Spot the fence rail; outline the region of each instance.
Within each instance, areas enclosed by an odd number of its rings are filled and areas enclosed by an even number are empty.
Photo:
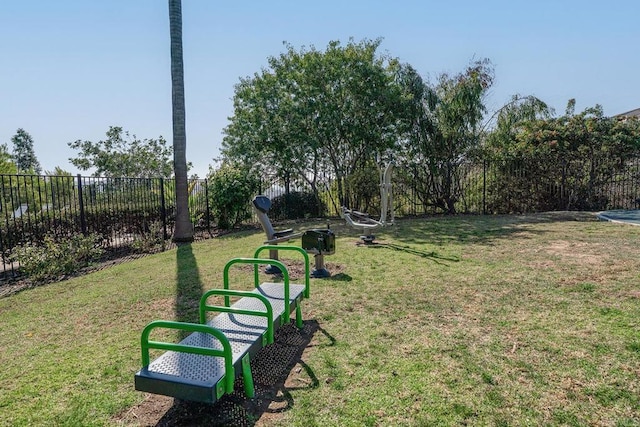
[[[80,233],[99,236],[102,247],[110,251],[131,250],[135,243],[152,235],[163,241],[171,236],[175,222],[175,187],[173,179],[151,178],[103,178],[71,176],[0,175],[0,255],[3,261],[0,272],[10,276],[16,273],[11,254],[16,246],[40,243],[49,235],[60,239]],[[640,160],[636,159],[614,170],[595,164],[578,164],[570,160],[546,166],[543,172],[523,164],[482,161],[458,164],[452,182],[448,183],[457,212],[478,214],[518,213],[551,210],[640,209]],[[317,184],[315,194],[306,184],[284,183],[273,179],[264,179],[256,191],[267,195],[274,203],[270,216],[274,219],[338,216],[340,207],[333,180],[324,176]],[[393,179],[394,206],[397,217],[443,213],[443,205],[438,203],[438,195],[425,187],[424,183],[439,184],[433,176],[427,176],[409,168],[399,168]],[[189,211],[198,238],[211,235],[216,224],[210,199],[207,179],[189,181]],[[379,195],[373,194],[354,197],[351,208],[365,210],[373,215],[378,214]],[[290,188],[292,194],[284,195],[284,187]],[[350,194],[355,194],[358,189],[351,189]]]

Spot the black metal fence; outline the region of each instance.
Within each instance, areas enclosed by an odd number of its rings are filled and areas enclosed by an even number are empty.
[[[455,166],[449,185],[450,192],[448,196],[455,200],[455,212],[470,214],[501,214],[567,210],[584,210],[597,211],[615,209],[640,209],[640,159],[635,159],[614,167],[568,159],[560,162],[538,162],[544,165],[544,170],[533,168],[527,162],[483,161],[467,161]],[[413,168],[396,168],[393,177],[393,194],[396,217],[429,215],[447,213],[437,198],[444,196],[432,189],[438,185],[424,185],[424,181],[439,181],[441,177],[426,176]],[[340,202],[331,178],[323,177],[316,185],[320,208],[324,216],[339,216]],[[295,197],[285,198],[283,183],[276,179],[263,181],[262,192],[274,200],[277,207],[272,216],[276,219],[288,219],[287,213],[296,209],[283,208],[278,205],[297,202]],[[356,197],[347,202],[350,208],[367,211],[373,215],[379,214],[379,193],[368,198]],[[289,183],[291,191],[306,194],[312,193],[311,187],[303,182]],[[356,194],[357,189],[349,189],[347,193]],[[305,200],[305,206],[312,206],[311,200]],[[346,181],[343,186],[348,187]]]
[[[165,241],[172,235],[175,221],[175,187],[173,179],[102,178],[74,176],[0,175],[0,255],[3,262],[0,272],[15,274],[15,266],[10,257],[15,246],[41,243],[47,235],[62,238],[80,233],[98,236],[103,247],[109,251],[130,251],[138,243],[150,237]],[[477,214],[517,213],[556,210],[640,209],[640,159],[613,168],[567,160],[549,165],[542,171],[525,164],[483,161],[458,164],[449,184],[457,212]],[[258,191],[271,198],[274,203],[269,215],[273,220],[310,217],[338,217],[340,205],[331,177],[324,177],[316,183],[316,193],[305,183],[290,183],[286,186],[279,180],[264,179]],[[425,180],[442,179],[422,175],[410,168],[398,168],[393,179],[394,206],[396,217],[435,214],[443,212],[433,191],[423,185]],[[215,230],[216,220],[213,216],[207,180],[192,180],[189,184],[189,209],[197,238],[209,237]],[[366,200],[366,205],[349,207],[356,209],[365,209],[373,215],[379,214],[379,197],[373,193],[368,197],[355,198],[356,203]],[[290,188],[291,194],[285,196],[285,187]]]
[[[135,244],[150,238],[166,240],[171,236],[175,222],[175,183],[173,179],[115,178],[103,178],[71,176],[0,175],[0,253],[3,260],[0,272],[15,274],[16,265],[12,262],[11,253],[16,246],[42,243],[47,236],[60,239],[79,233],[96,236],[100,241],[103,248],[111,252],[135,250]],[[211,231],[212,223],[209,208],[206,180],[192,180],[189,184],[190,195],[189,204],[191,217],[197,237]]]

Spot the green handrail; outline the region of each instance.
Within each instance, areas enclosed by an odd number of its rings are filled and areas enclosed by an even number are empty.
[[[243,291],[224,289],[213,289],[208,291],[201,297],[199,311],[201,324],[206,324],[206,312],[220,312],[240,314],[253,315],[267,318],[267,344],[274,343],[273,309],[268,299],[262,295],[247,291]],[[225,306],[207,305],[207,299],[213,295],[218,295],[227,297],[232,296],[255,298],[259,300],[264,304],[266,311],[262,311],[236,308],[230,306],[228,301],[225,301]]]
[[[256,250],[254,254],[254,258],[258,258],[260,253],[266,250],[287,250],[299,252],[303,255],[305,263],[305,286],[304,297],[308,299],[310,295],[310,272],[309,257],[307,253],[303,248],[295,246],[264,245]],[[257,264],[254,268],[254,280],[256,284],[259,282],[258,276],[259,272],[258,271]]]
[[[158,320],[150,323],[144,328],[141,336],[142,362],[143,367],[148,367],[150,362],[149,349],[156,349],[188,353],[208,356],[223,357],[225,361],[225,367],[224,384],[226,393],[232,393],[234,389],[235,373],[232,360],[232,350],[229,341],[221,331],[207,325],[200,324]],[[174,329],[190,332],[198,332],[210,334],[220,341],[224,349],[220,350],[204,347],[154,341],[149,341],[149,336],[152,330],[157,328]]]
[[[290,291],[289,274],[284,264],[277,260],[253,258],[235,258],[229,261],[228,261],[223,270],[223,279],[224,289],[229,290],[229,268],[235,264],[254,264],[257,271],[258,266],[267,264],[275,266],[279,268],[283,275],[285,308],[287,312],[285,323],[288,322],[288,315],[290,299]],[[229,306],[229,296],[225,296],[225,306]],[[254,287],[259,288],[259,283],[257,279],[255,279]]]

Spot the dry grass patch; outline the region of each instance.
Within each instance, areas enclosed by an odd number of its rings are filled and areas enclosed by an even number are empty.
[[[564,213],[522,216],[459,217],[403,221],[378,233],[378,245],[359,246],[356,231],[336,225],[337,252],[326,259],[333,278],[312,281],[311,299],[302,306],[307,325],[316,325],[303,341],[288,339],[272,349],[280,358],[293,354],[278,370],[257,359],[254,368],[266,378],[255,399],[245,399],[240,391],[222,404],[210,406],[168,403],[133,391],[133,374],[139,367],[139,333],[145,323],[158,317],[187,319],[193,316],[191,304],[201,290],[219,285],[224,262],[235,256],[249,256],[262,240],[260,233],[246,233],[192,245],[189,251],[174,251],[133,261],[128,268],[118,266],[63,283],[26,291],[0,300],[3,323],[0,335],[3,393],[0,397],[0,424],[19,425],[160,425],[209,424],[302,426],[423,425],[584,425],[631,426],[640,424],[640,323],[638,283],[640,267],[640,228],[598,222],[589,214]],[[233,279],[246,285],[252,271],[238,268]],[[293,263],[293,276],[299,281],[300,261],[282,258]]]

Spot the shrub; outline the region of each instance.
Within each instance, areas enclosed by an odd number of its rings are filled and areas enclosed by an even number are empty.
[[[291,193],[278,196],[273,199],[271,208],[269,212],[270,217],[276,219],[293,219],[315,217],[323,216],[326,209],[323,202],[318,200],[312,192],[291,192]]]
[[[251,217],[251,213],[250,206],[252,197],[255,193],[259,186],[259,182],[256,176],[251,174],[248,170],[228,164],[223,164],[219,169],[210,171],[208,182],[209,188],[209,194],[213,216],[218,219],[218,226],[224,229],[228,229]]]
[[[35,283],[43,282],[55,279],[63,275],[75,272],[101,257],[104,251],[98,246],[99,237],[95,235],[74,235],[57,241],[53,235],[46,235],[43,243],[38,245],[30,243],[13,248],[12,261],[18,262],[20,270]]]
[[[353,209],[375,214],[379,214],[380,204],[380,178],[378,169],[374,167],[371,166],[356,170],[351,176],[346,179],[346,185],[350,191],[347,192],[349,199],[347,202],[347,206]]]
[[[147,231],[141,234],[137,235],[131,245],[133,250],[142,253],[152,253],[160,250],[164,251],[166,246],[165,243],[163,225],[158,221],[154,221],[150,223]]]

